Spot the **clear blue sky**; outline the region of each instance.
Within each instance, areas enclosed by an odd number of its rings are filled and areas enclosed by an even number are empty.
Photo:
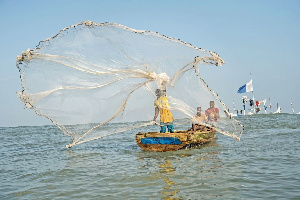
[[[172,37],[177,38],[201,48],[217,52],[226,63],[222,68],[213,67],[211,73],[203,75],[209,86],[218,93],[223,101],[233,110],[232,101],[236,101],[236,107],[241,108],[241,94],[237,94],[238,88],[249,81],[251,72],[253,81],[255,98],[260,100],[271,97],[274,112],[277,102],[282,107],[282,111],[292,113],[290,103],[293,102],[295,111],[300,113],[300,80],[299,76],[300,40],[300,0],[254,0],[250,1],[230,0],[183,0],[179,1],[163,0],[118,0],[110,0],[106,1],[96,0],[29,0],[25,1],[15,0],[0,0],[0,42],[1,46],[0,77],[1,98],[0,103],[0,126],[44,125],[50,123],[45,119],[38,116],[30,109],[24,109],[24,104],[16,97],[16,92],[21,90],[19,75],[16,65],[16,56],[29,48],[34,48],[41,41],[54,35],[64,28],[80,21],[90,20],[96,22],[110,22],[119,23],[132,28],[137,29],[154,31]],[[249,97],[253,95],[246,93]]]

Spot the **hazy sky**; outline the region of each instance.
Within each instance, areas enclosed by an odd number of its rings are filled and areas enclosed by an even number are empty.
[[[106,1],[96,0],[29,0],[25,1],[15,0],[0,0],[0,85],[1,92],[0,109],[0,126],[14,126],[51,124],[45,119],[38,116],[31,109],[24,109],[24,105],[17,97],[16,92],[21,90],[19,75],[16,65],[16,56],[29,48],[35,48],[39,42],[56,34],[62,29],[81,21],[90,20],[96,22],[115,22],[135,29],[155,31],[170,37],[178,38],[195,46],[208,50],[217,52],[226,64],[220,68],[212,67],[212,73],[203,75],[204,79],[211,88],[216,91],[229,108],[233,110],[232,103],[234,99],[237,108],[242,109],[241,98],[244,94],[252,98],[252,93],[238,94],[237,89],[250,80],[250,72],[252,75],[255,99],[261,100],[271,98],[274,113],[278,102],[284,112],[292,113],[291,104],[292,101],[296,113],[300,112],[300,81],[299,77],[300,39],[300,0],[253,0],[249,1],[231,0],[183,0],[177,1],[151,0],[110,0]]]

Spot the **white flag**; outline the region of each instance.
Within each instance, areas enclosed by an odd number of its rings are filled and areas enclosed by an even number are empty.
[[[246,92],[252,92],[253,90],[252,80],[251,78],[250,83],[249,81],[246,85]]]
[[[241,86],[237,92],[239,93],[252,92],[253,91],[252,78],[249,82],[242,86]]]

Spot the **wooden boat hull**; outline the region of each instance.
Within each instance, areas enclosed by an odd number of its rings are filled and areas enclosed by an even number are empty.
[[[213,130],[209,131],[192,131],[188,130],[186,131],[176,131],[173,133],[167,133],[151,132],[145,133],[139,132],[136,136],[136,141],[138,146],[142,149],[146,151],[156,151],[160,152],[171,151],[175,151],[186,148],[190,148],[194,146],[198,146],[209,142],[213,140],[216,136],[216,131]]]

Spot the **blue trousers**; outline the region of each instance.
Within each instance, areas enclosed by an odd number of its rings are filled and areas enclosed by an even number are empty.
[[[168,123],[166,123],[160,122],[160,126],[161,128],[160,133],[165,133],[166,131],[167,128],[169,132],[172,133],[174,132],[174,126],[172,122]]]

